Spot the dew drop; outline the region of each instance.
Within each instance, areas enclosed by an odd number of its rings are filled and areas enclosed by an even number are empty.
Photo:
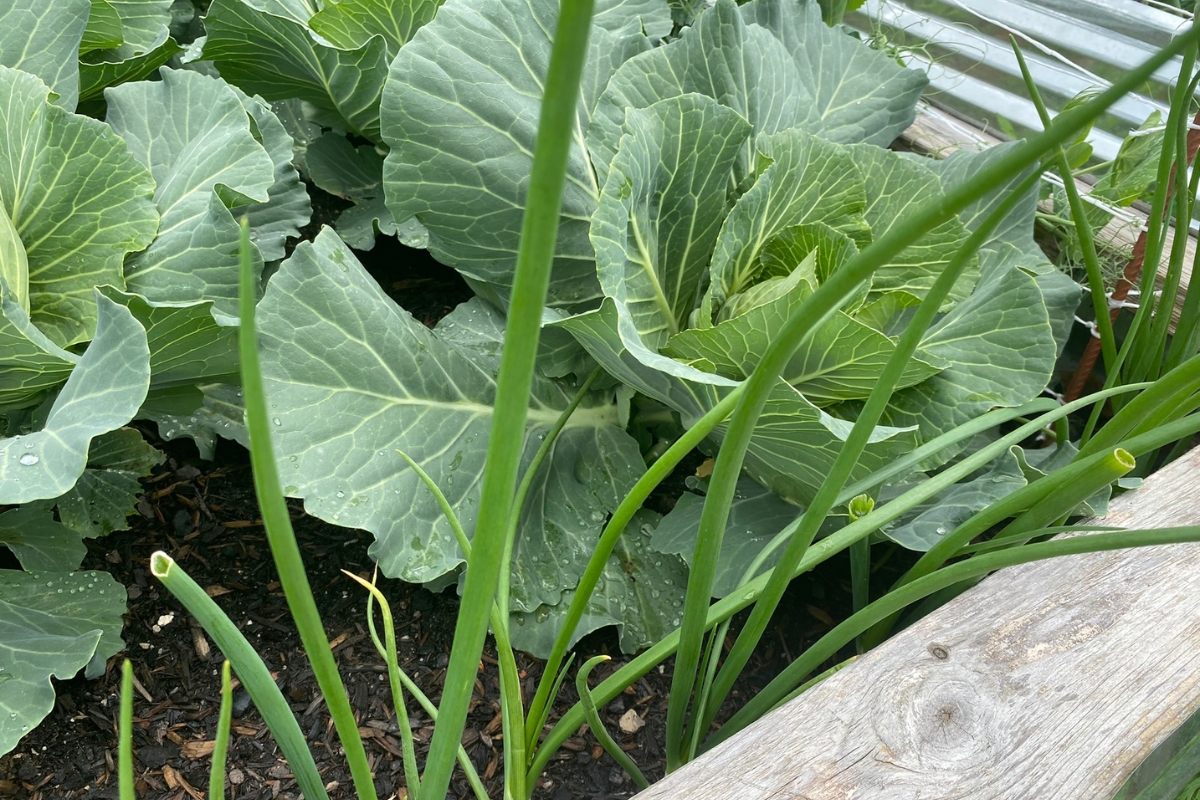
[[[272,421],[275,426],[281,426],[282,422],[281,422],[280,418],[276,417],[272,419]]]
[[[336,497],[339,498],[343,498],[346,496],[345,495],[344,491],[338,490],[336,493]]]
[[[937,535],[942,536],[946,534],[947,530],[945,526],[939,525],[936,529]]]
[[[19,463],[24,466],[32,466],[38,464],[40,460],[38,456],[31,453],[26,453],[19,458]]]

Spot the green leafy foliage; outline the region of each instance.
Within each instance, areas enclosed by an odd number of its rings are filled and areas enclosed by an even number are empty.
[[[126,423],[137,417],[157,421],[164,439],[190,435],[209,454],[217,434],[245,440],[237,349],[239,226],[247,221],[275,455],[285,490],[319,518],[373,532],[372,554],[387,575],[423,583],[455,581],[465,560],[446,517],[405,456],[428,472],[470,533],[478,522],[507,308],[513,288],[553,34],[559,22],[558,0],[213,0],[180,69],[169,0],[17,0],[0,13],[0,146],[17,156],[0,164],[0,405],[7,438],[0,440],[0,504],[24,504],[0,514],[0,540],[24,565],[12,588],[43,572],[75,589],[82,539],[124,527],[143,477],[161,460]],[[650,460],[626,429],[631,395],[661,405],[670,422],[692,426],[738,390],[796,310],[862,250],[987,167],[993,153],[934,162],[883,149],[910,124],[926,79],[823,22],[841,9],[815,0],[691,1],[603,0],[593,19],[572,131],[538,370],[531,389],[520,465],[526,469],[596,363],[606,371],[552,441],[519,514],[500,607],[511,613],[511,642],[538,655],[550,652],[601,531]],[[814,498],[920,300],[1004,192],[1000,190],[942,223],[889,261],[826,317],[774,382],[747,451],[713,591],[730,594],[771,537]],[[1024,404],[1044,389],[1078,301],[1078,289],[1045,261],[1032,239],[1033,196],[1026,198],[971,261],[909,361],[851,476],[858,481],[990,409]],[[638,512],[618,539],[572,638],[615,624],[628,651],[654,644],[679,625],[702,501],[686,493],[669,516]],[[392,302],[346,247],[369,249],[378,235],[394,235],[457,269],[478,293],[429,330]],[[105,601],[93,617],[58,626],[22,610],[8,639],[37,656],[22,667],[21,686],[35,686],[20,724],[37,720],[50,675],[67,675],[111,651],[115,617]],[[887,534],[914,550],[1039,474],[1039,457],[1013,453],[952,485],[896,522]],[[312,213],[297,165],[316,186],[354,203],[332,229],[289,249]],[[1144,161],[1132,144],[1110,182],[1121,198],[1146,189]],[[958,453],[952,447],[893,480],[902,487],[931,478]],[[727,433],[718,425],[700,447],[715,452]]]
[[[207,38],[203,48],[203,58],[213,60],[224,78],[247,92],[272,100],[298,98],[312,104],[319,123],[378,140],[379,98],[387,71],[390,45],[394,49],[398,39],[389,39],[420,25],[437,3],[413,7],[405,2],[344,0],[340,3],[330,3],[318,16],[318,7],[303,1],[252,3],[242,0],[214,0],[205,19]],[[317,35],[313,22],[333,35],[344,47]]]
[[[236,380],[237,244],[239,218],[254,224],[256,262],[283,258],[286,240],[308,222],[311,206],[293,162],[292,139],[266,102],[201,72],[164,69],[158,77],[150,74],[182,48],[171,38],[172,0],[56,0],[46,3],[9,3],[0,8],[0,211],[0,504],[0,539],[27,571],[6,573],[0,593],[7,629],[0,652],[0,752],[9,749],[53,704],[49,675],[67,678],[89,661],[92,676],[119,646],[123,594],[108,581],[106,599],[73,621],[69,605],[56,623],[53,600],[22,588],[30,574],[61,581],[66,594],[86,594],[99,579],[89,573],[75,573],[83,553],[82,540],[125,528],[145,476],[164,458],[126,424],[138,417],[195,416],[205,411],[202,384],[224,403],[221,381]],[[192,432],[203,439],[222,425],[232,435],[233,421],[215,415]]]
[[[102,674],[106,660],[124,647],[120,634],[126,598],[125,589],[104,572],[26,572],[0,569],[0,743],[0,754],[13,749],[19,739],[51,711],[55,699],[50,677],[68,678],[86,667],[85,675],[94,678]]]
[[[397,451],[403,451],[426,470],[456,507],[466,529],[473,528],[491,416],[503,318],[479,300],[462,305],[430,332],[387,298],[332,231],[326,230],[310,244],[302,244],[274,277],[260,306],[264,369],[285,492],[304,499],[309,513],[342,524],[365,528],[378,536],[371,553],[387,574],[415,582],[430,582],[454,569],[463,560],[450,529],[433,498]],[[540,605],[557,605],[563,591],[573,587],[607,515],[644,468],[635,442],[617,425],[618,409],[611,396],[599,393],[583,402],[557,440],[526,504],[513,573],[513,607],[533,613]],[[527,461],[573,395],[571,384],[540,377],[535,381],[529,421]]]
[[[0,163],[0,201],[24,246],[28,262],[27,305],[31,322],[61,347],[89,340],[96,324],[96,309],[92,296],[93,286],[105,284],[121,285],[124,254],[144,248],[153,238],[159,219],[149,198],[154,186],[150,173],[134,159],[120,139],[103,123],[62,110],[48,102],[48,89],[34,76],[0,66],[0,137],[11,156]]]
[[[980,470],[974,475],[953,485],[924,503],[915,507],[883,531],[888,538],[911,550],[922,552],[927,550],[979,511],[1026,485],[1026,479],[1018,459],[1019,448],[1012,448],[1013,452],[1005,453],[988,467]],[[879,499],[881,503],[892,499],[928,479],[924,474],[914,473],[898,484],[885,488]]]
[[[161,218],[160,231],[151,246],[128,261],[124,270],[127,287],[153,302],[183,302],[214,301],[215,313],[236,317],[238,225],[228,207],[268,202],[268,191],[275,181],[275,164],[254,135],[248,115],[239,97],[224,82],[193,72],[164,69],[161,81],[131,83],[110,90],[108,124],[127,141],[134,156],[149,167],[156,181],[155,202]]]
[[[30,505],[11,509],[0,515],[0,545],[6,546],[16,557],[23,568],[32,572],[43,571],[74,570],[81,564],[86,553],[81,534],[54,520],[50,510]]]
[[[823,23],[818,3],[801,0],[757,0],[742,6],[720,1],[664,45],[625,24],[646,11],[615,5],[592,26],[548,300],[547,332],[567,332],[614,378],[693,423],[747,377],[788,316],[856,252],[985,167],[992,156],[961,156],[942,164],[883,149],[911,121],[924,78]],[[381,136],[387,148],[382,187],[394,220],[416,219],[428,232],[428,249],[501,307],[511,287],[543,69],[558,4],[549,2],[449,0],[394,58],[381,101]],[[1079,296],[1077,287],[1048,264],[1032,241],[1033,195],[1011,213],[962,275],[902,376],[884,422],[873,434],[855,474],[862,477],[916,446],[994,407],[1024,404],[1044,389]],[[997,192],[931,230],[888,262],[797,352],[772,393],[748,447],[745,472],[780,498],[803,505],[825,478],[863,399],[870,393],[913,309],[1002,192]],[[344,194],[374,192],[374,152],[339,139],[315,172],[337,163]],[[955,454],[951,448],[925,467],[935,469]],[[675,20],[693,12],[676,6]]]
[[[684,365],[656,353],[670,335],[689,325],[715,235],[729,235],[723,225],[731,193],[770,163],[753,144],[753,134],[786,131],[793,139],[824,128],[821,113],[787,44],[759,25],[747,24],[732,4],[720,4],[677,40],[653,50],[637,35],[621,50],[603,28],[594,28],[578,115],[582,144],[571,162],[549,304],[576,308],[604,294],[613,300],[594,312],[554,323],[574,334],[597,360],[621,380],[692,419],[706,412],[735,380],[714,375],[711,360]],[[383,99],[383,135],[390,147],[383,179],[394,218],[416,217],[430,232],[430,251],[471,278],[494,285],[502,297],[511,280],[524,189],[509,177],[527,172],[533,132],[527,98],[538,90],[527,66],[529,39],[514,32],[548,28],[554,4],[449,2],[396,58]],[[798,393],[781,384],[774,416],[764,423],[749,469],[778,491],[799,499],[821,474],[822,457],[803,459],[799,452],[814,447],[833,458],[842,428]],[[787,191],[806,188],[794,206],[819,207],[824,185],[835,192],[823,215],[857,234],[864,235],[865,188],[837,177],[836,163],[827,167],[825,183],[797,180]],[[858,47],[848,39],[816,27],[813,39],[833,48]],[[832,150],[838,146],[810,137],[806,152]],[[523,45],[485,45],[482,31],[500,31],[486,38]],[[877,448],[882,459],[904,448],[897,438],[895,446]],[[483,74],[503,75],[501,89],[482,80]],[[806,5],[783,6],[784,13],[805,13]],[[878,440],[896,439],[898,432],[881,429]],[[879,66],[887,75],[903,71],[890,63]],[[726,59],[727,68],[712,69],[711,59]],[[472,53],[472,58],[448,58],[450,52]],[[808,220],[791,216],[790,225]]]
[[[610,558],[572,638],[572,644],[587,633],[611,625],[619,629],[620,647],[626,652],[635,652],[652,644],[678,627],[686,588],[687,567],[679,556],[658,547],[653,537],[659,515],[642,509],[633,518]],[[529,611],[513,613],[510,631],[513,646],[541,657],[549,653],[561,625],[561,620],[575,595],[574,589],[562,592],[559,602],[539,605]]]
[[[94,28],[89,17],[91,6],[88,0],[13,0],[0,9],[0,65],[22,71],[38,77],[57,95],[55,102],[64,109],[74,110],[79,93],[79,77],[76,56],[87,31]]]
[[[802,509],[787,503],[754,481],[743,478],[739,484],[730,512],[719,561],[720,565],[713,587],[714,597],[725,597],[740,585],[745,574],[774,536],[801,513]],[[704,497],[691,492],[684,492],[672,511],[664,517],[652,534],[651,545],[660,552],[675,554],[690,563],[694,552]],[[762,569],[772,567],[777,559],[777,554],[762,560]]]
[[[384,189],[392,215],[397,221],[416,216],[430,234],[429,252],[475,280],[492,284],[503,293],[511,286],[537,123],[537,110],[558,4],[550,0],[483,3],[450,0],[393,60],[381,106],[382,137],[390,148],[384,170]],[[578,128],[569,164],[550,293],[552,306],[593,302],[601,296],[588,235],[589,223],[599,197],[599,186],[583,148],[583,137],[601,91],[622,61],[649,48],[650,43],[640,32],[628,33],[628,21],[615,8],[608,16],[614,32],[594,24],[577,112]]]
[[[336,196],[352,201],[356,204],[339,215],[335,226],[343,241],[355,249],[366,251],[374,247],[376,235],[392,235],[408,246],[423,249],[429,245],[428,233],[414,217],[397,226],[383,200],[383,172],[384,158],[376,147],[369,145],[355,146],[343,135],[330,131],[315,139],[307,149],[306,156],[309,176],[317,186]]]
[[[0,503],[13,504],[57,497],[70,489],[86,467],[90,443],[97,436],[120,428],[133,418],[146,394],[150,379],[149,354],[145,331],[127,310],[97,294],[96,303],[100,320],[96,337],[75,368],[51,407],[43,427],[35,432],[0,439]]]
[[[127,528],[126,518],[134,513],[136,498],[142,489],[139,479],[150,474],[151,470],[165,460],[165,456],[146,442],[138,431],[130,428],[121,428],[96,438],[92,441],[85,470],[70,490],[56,498],[28,505],[22,508],[55,509],[62,524],[72,531],[89,539]]]
[[[80,49],[78,67],[81,103],[101,103],[104,89],[132,81],[147,79],[173,56],[182,52],[183,48],[169,35],[173,8],[173,0],[92,0],[88,26],[88,33]]]

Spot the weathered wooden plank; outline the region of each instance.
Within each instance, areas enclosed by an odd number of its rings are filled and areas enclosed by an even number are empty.
[[[1189,544],[1066,557],[1001,571],[711,752],[638,795],[636,800],[830,800],[846,798],[899,800],[1035,798],[1045,800],[1112,797],[1140,762],[1200,707],[1200,544]],[[1114,502],[1103,524],[1137,529],[1200,523],[1200,449],[1195,449]]]
[[[978,129],[932,106],[923,103],[919,108],[917,118],[911,127],[902,134],[901,139],[915,151],[941,158],[961,149],[976,151],[998,144],[1002,141],[987,131]],[[1147,221],[1146,215],[1132,208],[1115,209],[1114,218],[1096,234],[1097,242],[1115,252],[1129,253]],[[1186,239],[1180,286],[1189,286],[1196,249],[1196,240],[1190,236]],[[1169,227],[1167,237],[1157,275],[1159,288],[1165,279],[1174,235],[1174,227]],[[1171,331],[1178,322],[1185,294],[1182,290],[1178,296],[1172,314]],[[1091,189],[1089,184],[1077,180],[1077,185],[1085,200]]]

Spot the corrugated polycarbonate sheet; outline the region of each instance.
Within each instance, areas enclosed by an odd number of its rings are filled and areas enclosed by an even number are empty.
[[[1147,58],[1189,22],[1186,16],[1130,0],[868,0],[861,10],[847,16],[846,23],[867,36],[882,36],[902,60],[928,71],[932,82],[926,96],[985,129],[997,130],[1001,116],[1021,133],[1042,129],[1033,106],[1029,100],[1008,36],[1016,35],[1037,84],[1052,113],[1078,93],[1103,86]],[[1090,137],[1098,159],[1111,160],[1128,131],[1142,124],[1155,109],[1165,110],[1179,67],[1178,60],[1160,70],[1141,93],[1124,98],[1099,120]]]

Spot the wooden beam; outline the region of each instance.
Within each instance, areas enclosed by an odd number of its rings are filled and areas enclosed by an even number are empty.
[[[1151,751],[1200,708],[1200,543],[1065,557],[1000,571],[729,741],[638,795],[636,800],[932,800],[939,797],[965,800],[1110,798]],[[1131,529],[1200,524],[1200,452],[1198,448],[1149,478],[1141,488],[1115,499],[1103,524]]]
[[[918,107],[918,115],[912,126],[902,134],[901,139],[916,152],[940,158],[962,149],[977,151],[999,144],[1002,140],[985,130],[981,130],[930,105],[923,103]],[[1096,236],[1099,244],[1115,252],[1127,254],[1131,252],[1140,232],[1147,222],[1147,216],[1132,208],[1115,209],[1115,216]],[[1189,236],[1185,244],[1180,290],[1172,315],[1171,331],[1173,332],[1179,318],[1186,288],[1190,282],[1193,262],[1196,254],[1196,240]],[[1162,261],[1158,270],[1158,283],[1160,288],[1165,278],[1174,235],[1174,228],[1169,226]],[[1092,185],[1077,180],[1077,185],[1086,202]]]

